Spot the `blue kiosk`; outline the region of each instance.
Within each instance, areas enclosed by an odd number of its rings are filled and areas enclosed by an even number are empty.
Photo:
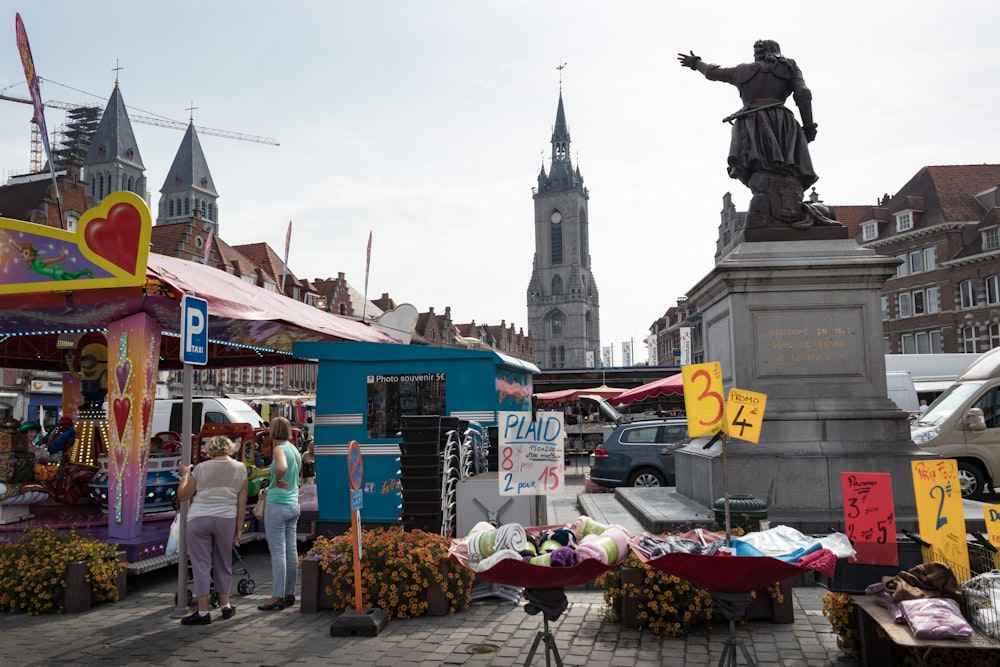
[[[319,365],[314,431],[319,525],[324,529],[350,525],[350,491],[347,461],[349,441],[359,442],[363,464],[363,498],[362,521],[369,524],[394,524],[400,522],[400,429],[404,415],[434,415],[455,417],[487,427],[496,425],[499,411],[530,411],[533,389],[532,376],[540,371],[534,364],[495,351],[362,342],[314,342],[293,344],[293,355],[299,358],[317,360]]]

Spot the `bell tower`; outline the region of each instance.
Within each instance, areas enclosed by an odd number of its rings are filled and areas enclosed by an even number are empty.
[[[560,90],[555,124],[551,139],[551,153],[548,174],[543,163],[533,190],[535,247],[532,272],[527,292],[528,326],[538,366],[542,368],[582,368],[599,365],[600,354],[599,294],[591,269],[589,250],[589,194],[578,167],[574,169],[570,155],[570,136],[566,122],[560,81]]]

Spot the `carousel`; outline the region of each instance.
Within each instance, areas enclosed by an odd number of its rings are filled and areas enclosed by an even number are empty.
[[[48,516],[67,516],[72,508],[90,503],[100,508],[98,521],[106,528],[106,538],[127,548],[150,541],[143,527],[150,510],[171,510],[178,456],[150,456],[150,425],[158,371],[181,369],[181,299],[188,293],[208,301],[208,368],[240,367],[299,363],[291,355],[293,342],[338,341],[398,342],[369,325],[335,315],[257,287],[223,271],[185,260],[149,253],[152,218],[144,200],[130,192],[116,192],[82,215],[74,232],[0,217],[0,367],[63,372],[62,429],[74,431],[73,444],[57,454],[39,449],[19,422],[0,423],[0,530],[18,530]]]

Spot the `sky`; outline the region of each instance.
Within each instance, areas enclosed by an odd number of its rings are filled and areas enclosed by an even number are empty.
[[[837,2],[701,3],[495,0],[212,2],[133,3],[96,12],[86,2],[5,2],[8,47],[0,47],[0,95],[28,97],[15,39],[15,12],[22,14],[45,101],[106,104],[117,76],[128,111],[222,130],[276,139],[276,146],[199,134],[219,196],[219,235],[232,245],[264,241],[282,253],[288,221],[294,222],[288,266],[300,278],[329,278],[343,272],[351,285],[363,290],[368,232],[373,236],[368,293],[441,313],[450,305],[454,321],[527,328],[526,294],[534,250],[533,190],[540,167],[548,168],[560,83],[571,137],[571,155],[589,190],[591,267],[599,290],[602,346],[613,345],[615,365],[621,365],[621,343],[633,342],[633,362],[644,363],[650,326],[713,269],[723,196],[729,191],[738,210],[746,210],[750,192],[724,170],[731,132],[720,120],[741,107],[736,89],[679,66],[676,53],[693,51],[712,64],[731,65],[751,61],[753,41],[773,38],[798,63],[811,90],[818,137],[810,146],[821,200],[834,205],[874,205],[880,196],[897,192],[924,165],[997,163],[1000,144],[997,25],[1000,5],[994,1]],[[29,170],[31,108],[0,100],[0,179]],[[183,132],[132,122],[146,171],[152,211]],[[51,133],[64,121],[64,112],[50,107],[45,116]]]

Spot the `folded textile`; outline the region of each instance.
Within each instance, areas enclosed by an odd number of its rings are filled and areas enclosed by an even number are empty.
[[[891,615],[895,623],[901,624],[906,622],[901,608],[893,601],[892,596],[885,588],[881,582],[876,582],[866,587],[865,594],[874,598],[876,604],[885,608]]]
[[[935,561],[919,564],[908,570],[900,571],[895,577],[884,577],[882,582],[887,590],[891,593],[895,602],[901,602],[905,600],[922,598],[945,597],[953,599],[960,604],[964,602],[964,594],[955,575],[949,566],[940,562]]]
[[[541,541],[553,541],[557,543],[561,546],[576,546],[578,539],[571,528],[562,528],[558,529],[542,531],[539,537]]]
[[[813,551],[805,555],[795,562],[797,565],[821,572],[822,574],[831,579],[835,576],[837,561],[836,555],[832,551],[822,548]]]
[[[958,603],[950,598],[923,598],[917,599],[905,600],[899,603],[907,623],[916,638],[929,639],[967,638],[972,636],[974,632],[971,626],[962,615]]]
[[[600,534],[609,526],[596,521],[590,517],[583,515],[575,520],[572,524],[566,526],[575,533],[578,539],[581,539],[587,535],[594,534]]]
[[[635,543],[637,547],[652,558],[656,558],[665,554],[679,552],[709,555],[716,553],[719,547],[724,545],[724,540],[715,540],[706,544],[680,536],[668,536],[660,537],[644,534]]]
[[[577,551],[572,547],[561,547],[551,552],[551,566],[556,567],[570,567],[577,564]]]
[[[497,563],[504,560],[522,560],[521,552],[513,550],[506,549],[499,550],[490,556],[475,563],[471,562],[467,564],[469,568],[475,572],[481,572],[491,569]]]
[[[469,557],[473,560],[480,560],[488,557],[501,550],[511,550],[522,552],[528,549],[528,541],[526,533],[521,525],[516,523],[504,524],[496,528],[485,522],[476,523],[466,539]]]
[[[578,561],[590,558],[596,559],[601,563],[609,565],[616,565],[625,560],[629,552],[629,535],[623,528],[616,526],[610,526],[599,535],[591,534],[582,538],[577,548]]]

